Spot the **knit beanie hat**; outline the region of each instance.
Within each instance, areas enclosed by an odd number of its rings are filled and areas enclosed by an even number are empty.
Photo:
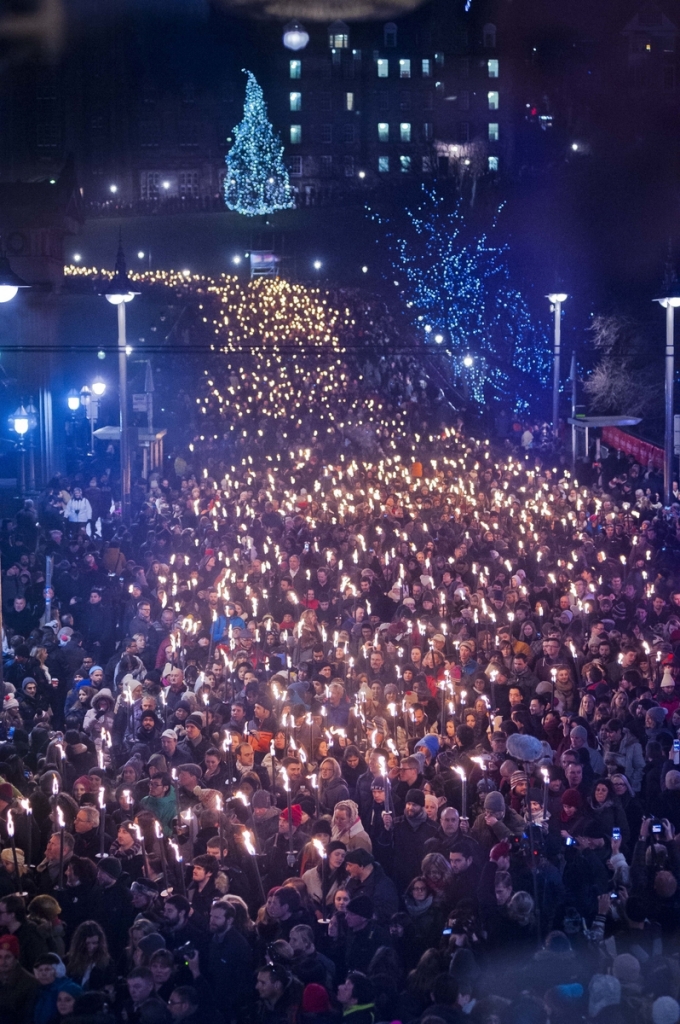
[[[305,986],[302,998],[302,1013],[314,1013],[329,1014],[330,1010],[330,998],[328,992],[321,984],[311,983]]]
[[[650,717],[656,726],[662,726],[665,720],[667,711],[666,708],[655,706],[647,709],[646,715]]]
[[[252,809],[269,809],[272,805],[272,801],[271,794],[265,790],[256,790],[253,794],[251,802]]]
[[[8,949],[17,960],[20,954],[19,940],[12,934],[6,934],[1,936],[0,937],[0,948]]]
[[[347,905],[347,911],[369,920],[373,917],[374,909],[373,903],[369,897],[360,894],[354,897]]]
[[[427,747],[432,757],[436,756],[439,750],[439,740],[437,736],[433,734],[428,734],[418,741],[415,748],[416,752],[421,747]]]
[[[576,789],[567,789],[561,796],[561,802],[563,806],[568,806],[580,809],[583,804],[583,798],[580,792]]]
[[[612,975],[594,974],[590,980],[589,987],[588,1015],[595,1018],[601,1010],[607,1006],[620,1004],[621,986],[619,980]]]
[[[294,827],[299,827],[302,822],[302,809],[297,803],[291,806],[291,812],[292,822]],[[281,814],[282,819],[287,822],[289,818],[288,808],[286,807]]]
[[[104,857],[99,861],[98,866],[99,870],[103,872],[109,877],[114,880],[118,880],[122,873],[122,865],[120,860],[114,857]]]
[[[494,791],[487,794],[484,800],[484,810],[489,812],[492,814],[505,815],[506,807],[504,799],[501,793]]]
[[[164,937],[159,932],[152,932],[141,939],[137,942],[138,947],[145,955],[149,956],[161,949],[165,949],[166,945]]]
[[[407,793],[405,803],[413,803],[418,805],[423,809],[425,805],[425,795],[421,790],[411,789]]]
[[[502,840],[501,842],[495,844],[492,848],[489,854],[489,859],[492,861],[497,863],[501,857],[509,857],[511,849],[510,843],[506,840]]]
[[[618,955],[613,961],[612,968],[613,975],[624,985],[629,984],[633,984],[639,981],[640,973],[640,964],[636,957],[628,953]]]
[[[677,1001],[673,998],[669,996],[663,996],[656,999],[652,1006],[652,1018],[653,1024],[676,1024],[680,1018],[680,1007]]]
[[[518,784],[527,782],[527,776],[525,772],[517,770],[513,772],[510,780],[511,788],[515,788]]]

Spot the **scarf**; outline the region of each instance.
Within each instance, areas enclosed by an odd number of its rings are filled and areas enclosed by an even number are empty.
[[[419,812],[417,816],[413,817],[404,816],[404,820],[410,825],[413,830],[417,829],[423,822],[427,820],[426,810],[423,807]]]
[[[415,901],[412,896],[408,895],[404,897],[406,909],[410,917],[415,918],[422,916],[431,908],[434,899],[432,895],[428,896],[424,901]]]

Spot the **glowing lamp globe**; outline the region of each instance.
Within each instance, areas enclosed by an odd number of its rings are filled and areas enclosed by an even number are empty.
[[[19,289],[30,287],[27,283],[12,271],[7,257],[0,257],[0,303],[4,303],[12,300],[17,294]]]
[[[293,20],[284,26],[283,37],[283,43],[286,48],[293,51],[298,51],[303,49],[309,44],[309,35],[299,21]]]
[[[29,417],[25,408],[21,405],[10,418],[10,423],[15,432],[22,438],[29,430]]]
[[[92,393],[98,398],[103,396],[106,390],[106,383],[101,377],[97,377],[93,382],[92,387]]]
[[[552,304],[561,303],[566,301],[569,296],[565,293],[551,293],[546,296]]]
[[[68,408],[71,412],[75,412],[79,409],[80,405],[80,397],[78,393],[75,389],[71,389],[67,396],[67,404]]]

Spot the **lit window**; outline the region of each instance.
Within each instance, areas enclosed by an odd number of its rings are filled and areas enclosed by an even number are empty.
[[[301,144],[301,125],[290,125],[290,144]]]
[[[411,78],[411,59],[400,59],[399,64],[399,70],[400,78]]]
[[[411,143],[411,123],[400,123],[400,141],[403,143]]]
[[[301,79],[301,60],[289,60],[289,75],[290,79]]]
[[[411,172],[411,157],[403,155],[400,158],[400,168],[402,172],[407,173]]]
[[[301,111],[301,92],[291,92],[289,95],[289,103],[291,111]]]
[[[345,156],[344,161],[344,173],[345,177],[354,177],[354,156]]]
[[[488,170],[491,172],[497,172],[499,169],[499,158],[496,156],[488,156]]]
[[[421,63],[421,72],[423,78],[427,78],[431,77],[432,71],[432,63],[430,59],[423,59]]]
[[[438,52],[434,54],[436,66],[440,68],[444,66],[444,53]]]
[[[354,111],[354,92],[346,92],[345,97],[345,109],[348,111]]]
[[[499,77],[499,59],[490,59],[487,61],[488,73],[488,77],[494,79]]]
[[[389,142],[389,123],[378,123],[378,137],[380,142]]]
[[[385,47],[396,47],[397,43],[397,26],[393,23],[387,23],[384,27],[384,43]]]
[[[488,128],[488,138],[489,142],[499,142],[499,123],[489,123]]]
[[[377,73],[379,78],[387,78],[389,71],[389,63],[387,59],[383,58],[377,60]]]
[[[390,168],[389,167],[389,156],[379,156],[378,161],[378,171],[381,173],[388,173]]]
[[[489,110],[499,110],[499,91],[488,91],[488,106]]]
[[[329,45],[331,49],[347,49],[349,46],[349,28],[346,23],[339,21],[335,21],[329,27]]]
[[[302,156],[292,156],[289,161],[290,173],[292,177],[298,177],[302,175]]]

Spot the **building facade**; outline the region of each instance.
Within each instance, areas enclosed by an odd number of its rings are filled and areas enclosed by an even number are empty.
[[[307,24],[310,40],[304,51],[285,49],[280,24],[240,22],[236,37],[233,24],[192,14],[183,23],[142,22],[133,33],[117,22],[92,33],[55,65],[25,64],[15,73],[0,101],[0,181],[56,177],[68,154],[73,153],[86,207],[91,212],[133,207],[144,209],[220,208],[225,159],[233,128],[241,118],[245,85],[244,66],[255,71],[264,91],[271,119],[281,136],[292,181],[302,203],[318,202],[356,190],[437,174],[473,175],[501,173],[511,158],[511,124],[505,104],[501,43],[495,25],[483,16],[480,2],[466,15],[464,0],[436,0],[398,22]]]

